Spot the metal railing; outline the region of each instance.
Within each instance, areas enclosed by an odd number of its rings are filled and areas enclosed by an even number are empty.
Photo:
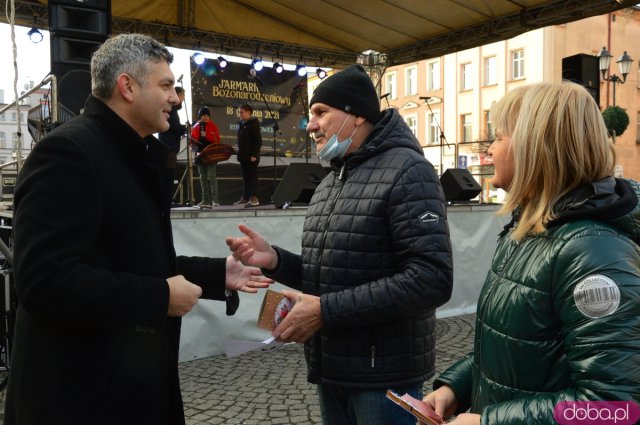
[[[50,74],[37,85],[25,92],[13,102],[1,108],[0,109],[0,115],[9,110],[13,107],[19,104],[19,102],[28,97],[33,93],[50,83],[51,98],[50,113],[49,119],[53,123],[58,123],[58,107],[57,84],[57,78],[54,74]],[[16,165],[16,172],[19,172],[24,158],[22,156],[22,141],[19,142],[17,149],[17,159],[0,165],[0,170],[10,165]]]

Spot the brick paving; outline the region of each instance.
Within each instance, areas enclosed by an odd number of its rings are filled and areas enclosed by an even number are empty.
[[[210,425],[214,424],[237,425],[321,424],[316,387],[306,382],[306,367],[301,344],[289,344],[275,350],[249,353],[230,359],[222,355],[180,363],[181,384],[187,425]],[[475,313],[437,320],[437,349],[436,368],[438,374],[472,349],[475,320]],[[0,395],[0,407],[3,411],[4,391]],[[430,390],[431,382],[426,382],[425,391]],[[7,372],[0,371],[0,379],[4,378]]]
[[[302,344],[289,344],[276,350],[249,353],[229,360],[222,355],[181,363],[180,368],[184,405],[187,425],[236,424],[250,425],[311,424],[321,424],[316,387],[306,382],[306,369]],[[437,347],[436,368],[438,374],[472,350],[475,313],[437,320]],[[425,391],[431,388],[431,382],[426,382]]]

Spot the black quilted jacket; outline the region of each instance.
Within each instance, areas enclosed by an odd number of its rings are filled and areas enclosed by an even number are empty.
[[[305,348],[310,382],[353,388],[378,389],[423,382],[434,374],[435,308],[449,300],[452,286],[452,256],[443,193],[437,176],[410,130],[395,110],[387,110],[366,142],[344,161],[333,162],[334,172],[328,174],[315,191],[305,219],[301,256],[277,248],[280,259],[278,267],[271,275],[278,281],[307,293],[320,296],[324,327],[307,342]]]

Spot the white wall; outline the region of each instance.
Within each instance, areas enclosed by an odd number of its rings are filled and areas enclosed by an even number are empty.
[[[299,254],[305,208],[285,210],[254,210],[249,217],[246,212],[210,213],[173,213],[172,221],[176,251],[181,255],[228,256],[228,249],[223,241],[226,236],[240,234],[236,227],[240,223],[245,223],[261,233],[273,244],[281,246]],[[448,207],[448,217],[452,241],[454,264],[454,285],[452,299],[437,311],[438,317],[446,317],[475,311],[477,298],[495,248],[497,236],[507,218],[495,216],[497,205],[462,205]],[[227,339],[261,341],[269,337],[269,333],[256,327],[258,313],[264,294],[263,289],[256,295],[242,293],[240,307],[234,316],[226,317],[224,302],[203,300],[183,320],[180,354],[180,362],[222,353],[223,342]],[[274,289],[281,290],[283,286],[277,283]]]

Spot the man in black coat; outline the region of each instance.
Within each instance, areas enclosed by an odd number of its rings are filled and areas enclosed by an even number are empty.
[[[305,217],[300,255],[272,246],[250,227],[240,225],[244,237],[226,239],[235,256],[246,264],[263,267],[265,274],[303,293],[283,291],[296,304],[272,334],[282,341],[304,342],[309,381],[317,384],[323,423],[327,425],[343,424],[366,425],[415,425],[415,417],[394,406],[385,396],[387,389],[421,399],[423,383],[435,373],[435,309],[449,299],[452,290],[453,264],[443,191],[433,167],[425,158],[417,140],[398,112],[392,108],[380,113],[379,97],[370,78],[361,66],[353,65],[324,80],[317,87],[310,102],[311,116],[306,130],[314,134],[320,159],[330,162],[333,169],[316,188]]]
[[[260,123],[258,119],[252,115],[253,109],[250,105],[245,104],[240,107],[240,119],[238,130],[238,150],[237,159],[240,164],[243,178],[243,194],[241,199],[233,204],[238,205],[258,206],[259,202],[257,195],[257,183],[258,177],[257,173],[260,157],[260,150],[262,145],[262,141]]]
[[[167,130],[170,111],[178,102],[171,70],[172,54],[152,38],[138,34],[124,34],[108,39],[94,54],[91,61],[92,91],[82,115],[51,132],[37,144],[22,168],[15,191],[15,216],[14,273],[18,306],[4,420],[5,425],[132,425],[185,424],[177,368],[181,318],[202,298],[224,300],[226,290],[254,291],[269,284],[256,269],[242,268],[233,258],[176,257],[172,237],[168,197],[163,185],[160,171],[165,164],[168,150],[151,134]]]

